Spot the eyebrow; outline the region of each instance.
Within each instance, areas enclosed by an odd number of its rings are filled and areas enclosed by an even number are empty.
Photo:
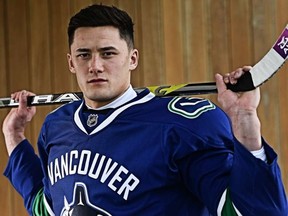
[[[104,47],[97,49],[100,51],[114,50],[116,50],[118,49],[112,46],[106,46],[108,47]]]
[[[116,50],[118,49],[112,46],[108,46],[106,47],[102,47],[97,50],[101,52],[104,52],[102,51],[112,50]],[[76,52],[91,52],[91,49],[87,48],[80,48],[76,49]]]
[[[90,52],[91,50],[87,48],[80,48],[76,49],[76,52]]]

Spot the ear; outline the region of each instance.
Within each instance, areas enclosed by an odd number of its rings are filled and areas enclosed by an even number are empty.
[[[129,69],[131,71],[137,68],[138,65],[139,53],[137,49],[133,49],[131,52],[130,58],[130,62]]]
[[[70,53],[67,54],[67,59],[70,72],[72,73],[76,73],[75,70],[75,68],[73,62],[72,57]]]

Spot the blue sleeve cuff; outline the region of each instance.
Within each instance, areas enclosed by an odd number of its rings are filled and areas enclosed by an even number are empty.
[[[231,173],[230,185],[231,195],[233,202],[243,215],[287,215],[287,201],[281,177],[280,169],[277,163],[277,155],[271,147],[262,138],[262,142],[264,147],[268,162],[266,163],[252,155],[242,144],[235,140],[233,165]]]
[[[39,157],[35,153],[33,148],[27,140],[23,140],[13,151],[10,156],[7,166],[4,172],[4,176],[5,176],[9,179],[13,186],[19,194],[23,197],[25,206],[29,213],[33,212],[32,211],[33,201],[35,197],[38,192],[43,186],[42,180],[43,178],[43,172],[41,167],[41,163]]]
[[[5,170],[4,171],[3,175],[10,179],[9,176],[10,178],[12,170],[12,165],[17,158],[18,153],[24,152],[26,150],[31,151],[31,148],[34,153],[34,150],[29,143],[27,139],[25,139],[15,147],[15,148],[12,152],[9,158],[8,163]]]

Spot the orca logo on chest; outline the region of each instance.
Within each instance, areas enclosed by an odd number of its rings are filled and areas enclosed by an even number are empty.
[[[85,184],[79,182],[75,184],[73,195],[73,199],[72,203],[69,204],[65,196],[64,199],[64,205],[63,209],[61,213],[61,216],[105,216],[112,216],[108,212],[90,203],[90,202],[87,189],[85,185]]]

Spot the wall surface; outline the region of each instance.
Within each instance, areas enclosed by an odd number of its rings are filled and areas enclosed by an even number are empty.
[[[0,0],[0,97],[7,97],[12,92],[25,88],[38,94],[78,91],[74,76],[68,71],[66,56],[68,49],[67,43],[66,28],[70,16],[83,7],[93,3],[112,4],[126,10],[133,17],[135,24],[135,36],[136,46],[140,52],[140,63],[138,69],[133,72],[132,82],[134,86],[141,86],[213,81],[215,73],[225,73],[244,65],[254,65],[270,48],[288,21],[287,11],[288,7],[288,0],[118,0],[104,0],[98,1],[81,0]],[[285,187],[288,188],[288,116],[287,112],[288,98],[288,65],[282,67],[281,71],[261,87],[262,97],[259,113],[262,123],[263,136],[275,149],[278,153]],[[7,216],[26,215],[22,199],[10,185],[6,178],[2,176],[0,180],[0,192],[1,214]],[[27,128],[27,136],[35,146],[38,134],[46,114],[56,106],[38,107],[37,115]],[[8,159],[2,134],[0,134],[0,171],[4,171]],[[0,120],[1,124],[9,109],[0,109]],[[216,95],[203,95],[206,97],[216,102]]]

